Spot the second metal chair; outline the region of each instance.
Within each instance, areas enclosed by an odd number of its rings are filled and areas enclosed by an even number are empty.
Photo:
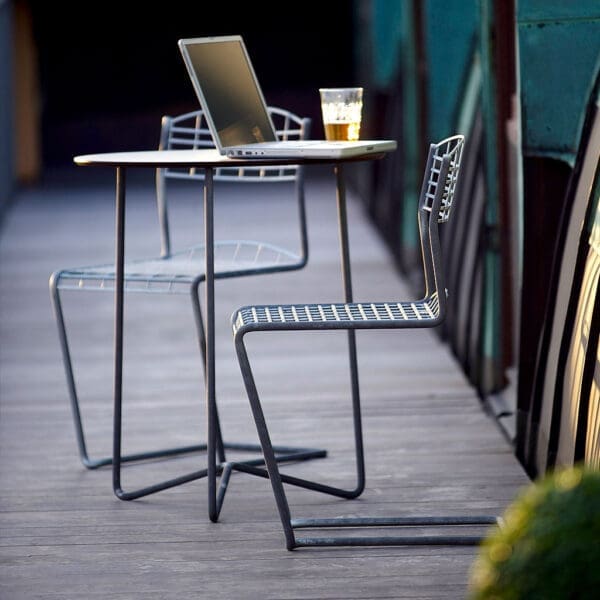
[[[235,346],[245,386],[266,462],[266,470],[239,464],[229,464],[227,468],[270,478],[288,549],[307,546],[403,545],[408,544],[478,544],[482,536],[442,534],[436,535],[328,536],[296,537],[297,529],[369,528],[430,526],[488,525],[496,522],[495,516],[404,517],[292,518],[290,506],[285,492],[284,483],[340,497],[353,498],[361,494],[365,484],[365,473],[361,413],[356,362],[353,358],[353,338],[351,337],[352,406],[354,425],[355,453],[358,477],[356,489],[348,490],[281,473],[246,348],[245,337],[250,332],[346,330],[351,335],[357,330],[431,328],[440,324],[445,317],[447,296],[442,269],[438,224],[446,222],[450,216],[460,168],[464,137],[457,135],[430,146],[418,209],[418,216],[425,287],[424,296],[419,300],[408,300],[244,306],[233,313],[232,320]],[[346,223],[341,222],[342,245],[347,244]]]
[[[251,239],[215,240],[215,278],[232,278],[302,269],[307,264],[308,244],[305,210],[304,168],[298,166],[258,166],[217,169],[212,180],[216,183],[245,184],[250,200],[263,189],[262,184],[279,184],[276,190],[282,193],[295,195],[297,232],[297,247],[286,247]],[[204,174],[193,169],[157,169],[156,178],[156,196],[159,226],[160,253],[153,257],[126,261],[124,272],[124,288],[127,293],[166,294],[190,294],[203,368],[206,362],[206,344],[199,289],[205,279],[204,268],[205,246],[200,244],[174,251],[172,246],[167,187],[167,180],[196,181],[203,185]],[[64,292],[97,291],[114,291],[115,266],[111,263],[57,270],[50,278],[50,292],[57,324],[76,436],[81,461],[90,470],[117,462],[114,487],[117,496],[127,501],[206,476],[206,469],[131,491],[123,491],[120,486],[120,463],[176,456],[206,449],[206,443],[177,447],[153,449],[143,452],[120,456],[91,457],[88,452],[84,424],[61,297]],[[202,110],[198,110],[174,117],[163,116],[159,150],[202,149],[215,147]],[[310,119],[301,117],[279,107],[268,107],[279,140],[301,140],[309,137]],[[217,423],[217,458],[224,463],[227,449],[260,453],[258,444],[224,443]],[[281,448],[283,458],[323,457],[323,450]],[[120,436],[121,431],[114,431],[113,436]],[[117,430],[122,427],[118,419]]]

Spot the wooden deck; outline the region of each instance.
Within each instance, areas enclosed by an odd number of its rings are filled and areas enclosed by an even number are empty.
[[[241,474],[233,475],[219,524],[208,521],[206,480],[200,480],[132,502],[119,501],[112,493],[110,469],[87,471],[78,459],[56,329],[48,294],[48,275],[57,268],[113,260],[114,179],[111,169],[76,169],[22,192],[5,217],[0,240],[0,594],[1,600],[42,599],[273,599],[464,598],[469,568],[477,549],[466,547],[396,547],[287,550],[268,481]],[[430,331],[361,332],[358,337],[367,460],[367,489],[359,500],[347,501],[295,489],[289,492],[294,516],[500,513],[528,480],[496,424],[487,417],[445,345]],[[292,474],[315,473],[339,485],[353,484],[345,334],[255,334],[249,347],[276,443],[325,446],[329,458],[285,467]],[[128,296],[126,307],[125,451],[202,441],[205,432],[202,374],[187,296]],[[235,307],[251,302],[341,300],[333,178],[317,169],[309,175],[307,194],[311,247],[310,265],[301,272],[217,283],[217,391],[226,441],[257,441],[231,342],[229,316]],[[71,327],[74,360],[92,454],[109,453],[111,432],[112,294],[65,293],[65,307]],[[384,246],[366,218],[361,204],[351,195],[349,213],[355,299],[389,299],[408,295]],[[234,193],[217,196],[216,221],[235,237],[270,235],[284,239],[290,235],[280,201],[270,196],[250,205]],[[151,173],[141,173],[129,181],[127,251],[133,254],[156,251]],[[204,455],[126,467],[123,479],[124,489],[205,467]],[[173,219],[189,236],[202,219],[197,197],[180,194]]]

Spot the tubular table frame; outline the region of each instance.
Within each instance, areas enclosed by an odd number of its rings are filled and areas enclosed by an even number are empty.
[[[204,477],[208,479],[208,509],[210,521],[218,521],[233,463],[217,462],[217,451],[221,443],[216,402],[214,292],[215,273],[214,268],[214,226],[213,213],[214,197],[213,176],[215,168],[227,166],[286,165],[318,165],[333,164],[336,177],[336,192],[340,221],[340,237],[342,272],[345,302],[352,302],[352,289],[345,209],[345,188],[342,163],[381,159],[386,153],[367,153],[352,157],[337,159],[325,158],[233,159],[220,155],[217,150],[157,150],[149,151],[108,153],[74,156],[74,163],[81,166],[102,166],[116,168],[114,329],[113,436],[112,483],[115,495],[121,500],[131,500]],[[126,184],[126,171],[130,168],[162,168],[167,167],[194,167],[205,170],[204,198],[205,272],[206,349],[205,393],[207,412],[207,468],[137,490],[124,491],[121,484],[122,442],[123,330]],[[302,460],[326,456],[326,450],[303,448],[278,447],[278,461]],[[356,384],[358,375],[355,337],[355,332],[351,330],[348,334],[351,377]],[[359,495],[364,487],[363,460],[362,451],[357,449],[358,484],[351,496]],[[246,461],[236,461],[234,469],[241,471],[246,464],[249,469],[265,463],[263,457]],[[226,448],[261,451],[260,445],[222,444]],[[216,478],[222,475],[218,490]]]

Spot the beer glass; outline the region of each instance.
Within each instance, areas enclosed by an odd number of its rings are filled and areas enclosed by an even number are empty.
[[[329,141],[334,140],[355,141],[359,139],[361,120],[363,87],[350,87],[348,88],[319,88],[325,137]]]

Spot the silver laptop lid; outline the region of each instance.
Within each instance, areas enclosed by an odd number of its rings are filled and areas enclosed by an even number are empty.
[[[191,80],[204,112],[216,145],[221,154],[226,154],[227,147],[264,142],[277,141],[276,131],[268,113],[267,106],[241,35],[226,36],[179,39],[178,44]]]

